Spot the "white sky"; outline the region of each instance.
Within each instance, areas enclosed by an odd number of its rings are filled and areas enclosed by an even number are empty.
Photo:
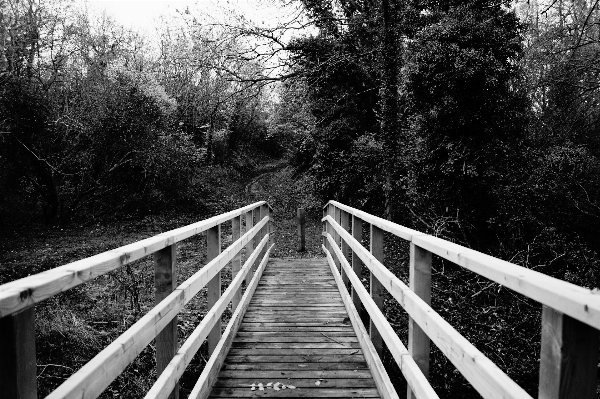
[[[96,13],[106,11],[110,15],[120,24],[127,28],[131,28],[141,33],[151,34],[155,31],[161,15],[177,15],[178,11],[183,12],[188,8],[193,16],[207,15],[217,20],[221,20],[226,10],[234,10],[243,15],[247,18],[256,22],[265,22],[266,26],[290,14],[290,9],[285,10],[280,7],[280,0],[86,0],[82,1],[87,3],[89,13]]]

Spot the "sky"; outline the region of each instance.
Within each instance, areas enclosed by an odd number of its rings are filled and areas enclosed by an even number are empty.
[[[82,0],[82,3],[87,3],[89,13],[94,14],[105,11],[110,15],[120,24],[127,28],[132,28],[140,33],[151,34],[156,31],[156,27],[159,23],[159,15],[177,15],[178,11],[183,12],[188,8],[192,15],[207,15],[218,20],[227,9],[235,10],[252,20],[256,22],[275,23],[278,19],[290,14],[290,10],[281,9],[279,0]]]

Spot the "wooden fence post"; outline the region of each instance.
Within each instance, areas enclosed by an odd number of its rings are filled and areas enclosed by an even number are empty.
[[[348,212],[341,210],[340,213],[340,224],[343,229],[350,232],[350,216]],[[344,256],[346,260],[350,260],[350,247],[340,236],[341,246],[341,251]],[[345,268],[341,268],[341,274],[342,280],[346,289],[348,288],[349,280],[344,269]]]
[[[251,210],[245,213],[245,231],[247,232],[254,226],[253,217],[253,211]],[[245,247],[245,257],[247,261],[254,249],[253,240],[251,237],[248,241]],[[249,272],[246,276],[246,288],[250,283],[253,276],[253,272]]]
[[[327,216],[329,216],[334,219],[335,211],[335,207],[331,204],[330,203],[327,207]],[[335,239],[335,236],[333,232],[333,228],[330,223],[326,223],[326,231],[331,237]],[[330,246],[330,245],[327,239],[326,242],[326,246],[330,252],[333,258],[334,257],[335,259],[335,256],[333,252],[333,250]]]
[[[35,339],[35,310],[33,305],[14,314],[0,318],[0,397],[10,399],[37,399],[37,394],[36,371],[37,373]]]
[[[362,241],[362,234],[363,220],[353,215],[352,218],[352,235],[360,244]],[[362,264],[360,259],[357,254],[353,250],[352,255],[352,268],[354,272],[360,280],[362,277]],[[352,287],[352,299],[355,306],[360,313],[362,308],[362,303],[360,298],[356,292],[356,290]]]
[[[301,208],[297,208],[297,226],[298,244],[297,251],[302,252],[300,251],[305,251],[305,228],[306,218],[305,209]]]
[[[579,398],[583,399],[596,398],[599,332],[594,328],[546,306],[542,308],[542,331],[540,361],[539,388],[538,399],[556,399]]]
[[[172,293],[176,286],[176,244],[172,244],[154,253],[155,279],[155,297],[154,302],[155,306]],[[178,340],[177,328],[178,322],[177,315],[171,321],[156,337],[156,365],[157,377],[161,374],[177,352]],[[177,399],[179,396],[179,386],[177,384],[171,393],[168,399]]]
[[[410,243],[410,260],[409,283],[410,289],[418,295],[423,301],[429,305],[431,304],[431,271],[432,253]],[[430,339],[409,315],[409,328],[408,349],[410,354],[415,361],[426,378],[428,377],[429,369],[430,347]],[[416,397],[407,385],[407,399],[415,399]]]
[[[384,254],[383,247],[383,230],[372,224],[370,226],[370,252],[379,262],[383,263]],[[370,272],[370,294],[377,307],[383,312],[383,293],[384,289],[383,286],[375,276]],[[382,356],[382,338],[372,320],[370,320],[370,336],[373,344],[380,357]]]
[[[334,215],[332,215],[339,226],[340,223],[341,211],[341,209],[337,207],[336,207],[334,207]],[[337,233],[335,229],[332,229],[333,237],[336,244],[338,248],[341,248],[340,242],[341,238],[341,236]],[[333,256],[336,266],[338,270],[341,274],[341,260],[338,259],[337,256]]]
[[[256,245],[258,245],[263,238],[269,233],[269,223],[267,223],[260,231],[258,240],[256,241]],[[260,220],[262,220],[265,216],[269,216],[269,208],[267,204],[265,204],[260,206]],[[260,256],[257,260],[257,266],[259,265],[263,257],[267,250],[267,246],[264,246]]]
[[[240,238],[241,234],[241,216],[237,216],[232,219],[232,242],[234,242]],[[232,260],[232,281],[241,269],[241,250],[235,254]],[[241,286],[240,289],[233,295],[232,300],[232,306],[231,310],[233,314],[241,299]]]
[[[217,225],[207,230],[207,263],[217,257],[221,252],[221,226]],[[207,283],[207,310],[211,309],[221,296],[221,270]],[[219,318],[208,336],[208,354],[210,356],[216,347],[221,336],[221,319]]]

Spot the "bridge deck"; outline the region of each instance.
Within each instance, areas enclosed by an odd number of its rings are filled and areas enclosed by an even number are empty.
[[[219,372],[218,379],[211,392],[209,397],[323,397],[374,398],[379,395],[345,308],[332,273],[325,259],[273,259],[268,263],[223,366]],[[270,386],[262,390],[250,388],[253,383],[265,386],[269,383],[296,387],[276,390]]]

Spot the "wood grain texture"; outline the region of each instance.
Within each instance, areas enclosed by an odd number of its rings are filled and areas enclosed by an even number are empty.
[[[587,289],[514,264],[418,231],[402,226],[334,201],[329,201],[324,208],[335,206],[387,232],[391,233],[456,264],[530,298],[544,305],[548,306],[600,330],[600,292]]]
[[[36,367],[35,326],[35,310],[33,306],[0,319],[0,397],[14,399],[37,399]]]
[[[251,230],[254,225],[254,214],[252,210],[245,213],[245,230],[247,231]],[[246,245],[245,250],[246,260],[254,250],[254,239],[250,239]],[[246,279],[246,286],[248,286],[254,274],[249,272]]]
[[[350,235],[346,232],[331,218],[326,216],[327,223],[337,230],[359,256],[371,273],[375,276],[444,354],[483,397],[490,398],[531,398],[528,394],[489,359],[475,347],[419,297],[405,284],[386,268],[368,251]]]
[[[352,235],[356,241],[361,242],[362,240],[362,235],[363,223],[361,219],[353,215],[352,216]],[[349,245],[349,249],[352,254],[351,264],[353,270],[360,280],[362,277],[362,263],[359,256],[355,252],[351,250]],[[360,299],[352,287],[352,299],[355,307],[357,311],[361,312],[361,304]]]
[[[155,275],[155,298],[154,302],[155,306],[172,293],[176,285],[176,243],[154,253]],[[178,344],[177,339],[177,316],[175,316],[163,329],[156,337],[155,341],[156,351],[156,369],[157,375],[160,375],[176,353]],[[169,399],[179,399],[179,387],[177,384],[169,396]]]
[[[342,260],[342,267],[346,268],[350,282],[356,287],[356,291],[366,310],[370,318],[375,324],[382,337],[385,341],[392,356],[398,365],[411,389],[415,392],[419,398],[426,398],[437,399],[438,397],[427,380],[410,355],[408,351],[396,334],[394,330],[385,318],[381,310],[375,303],[348,263]],[[372,357],[375,366],[378,362],[379,356],[373,347],[374,353]],[[367,345],[372,345],[365,329],[363,333]],[[341,253],[337,250],[334,255],[341,257]],[[325,252],[329,260],[332,254]],[[333,238],[327,235],[326,239],[330,240]],[[382,380],[385,376],[382,371]],[[361,325],[357,321],[356,325]],[[362,334],[358,334],[359,338]]]
[[[409,286],[427,305],[431,305],[431,266],[432,258],[431,253],[411,243],[410,248],[409,273]],[[414,320],[409,315],[409,327],[408,350],[411,356],[415,361],[426,378],[429,376],[430,339]],[[414,392],[407,386],[407,399],[416,399]]]
[[[267,221],[262,220],[242,237],[233,243],[218,256],[177,287],[177,289],[152,309],[132,326],[64,382],[46,398],[51,399],[77,398],[81,399],[98,397],[104,390],[141,352],[199,291],[233,258],[235,252],[240,250],[254,236]]]
[[[347,397],[351,396],[380,397],[350,321],[331,271],[325,259],[272,259],[264,271],[238,331],[219,373],[218,380],[208,397],[298,396],[303,397]],[[249,385],[253,382],[278,382],[296,384],[297,389],[277,391],[270,388],[266,391],[252,391]],[[335,288],[321,293],[322,284]],[[289,285],[290,281],[297,281],[300,285]],[[289,292],[289,286],[296,289]]]
[[[370,226],[370,251],[372,256],[380,262],[383,263],[384,251],[383,247],[384,243],[383,230],[372,224]],[[370,272],[370,294],[376,306],[381,310],[383,310],[383,291],[384,289],[381,282]],[[372,319],[371,318],[369,325],[369,331],[371,338],[371,340],[380,357],[383,354],[383,344],[381,335]]]
[[[581,322],[545,306],[542,311],[542,333],[539,386],[539,399],[561,399],[574,398],[589,399],[596,398],[599,331]]]
[[[235,241],[240,238],[241,234],[241,216],[237,216],[232,219],[232,241],[236,242]],[[241,269],[241,251],[238,251],[235,255],[232,261],[232,278],[234,278]],[[241,299],[241,291],[237,291],[234,295],[232,299],[232,312],[234,312],[238,305]]]
[[[217,225],[207,231],[207,262],[217,257],[221,251],[221,226]],[[221,270],[208,282],[207,287],[207,308],[210,309],[215,305],[221,296]],[[221,335],[221,321],[219,317],[208,336],[208,352],[210,356],[219,342]]]
[[[262,201],[196,223],[173,230],[81,260],[41,273],[11,282],[0,286],[0,318],[5,316],[100,276],[153,253],[168,246],[205,231],[236,216],[240,215],[266,203]]]
[[[306,219],[306,214],[305,209],[301,208],[297,208],[297,232],[298,240],[297,251],[301,252],[305,250],[305,243],[306,239],[305,235]]]

